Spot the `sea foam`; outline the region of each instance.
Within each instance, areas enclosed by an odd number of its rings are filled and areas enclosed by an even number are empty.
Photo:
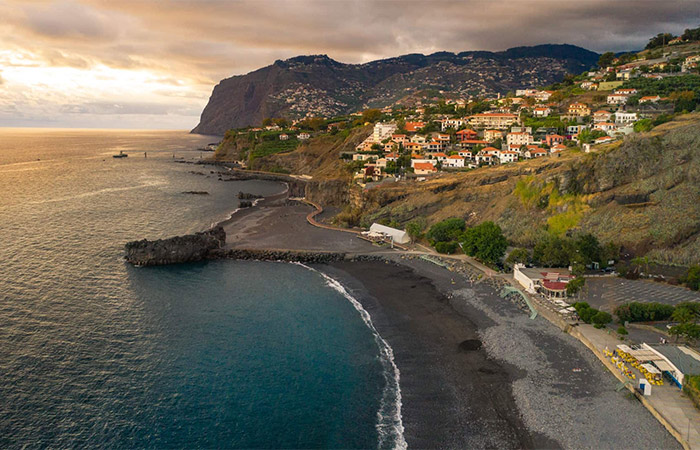
[[[327,285],[338,292],[348,300],[358,312],[365,323],[372,332],[379,349],[385,383],[379,410],[377,413],[378,419],[376,426],[379,441],[378,448],[406,449],[407,445],[404,435],[404,428],[401,415],[402,401],[400,386],[400,372],[395,362],[393,350],[386,340],[379,334],[374,325],[369,314],[358,300],[350,294],[346,288],[338,281],[322,272],[300,263],[295,263],[321,275],[325,280]]]

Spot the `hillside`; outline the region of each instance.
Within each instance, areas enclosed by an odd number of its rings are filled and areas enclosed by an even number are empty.
[[[682,116],[647,133],[631,135],[623,141],[598,152],[584,154],[575,150],[565,151],[560,158],[539,159],[442,176],[419,183],[394,183],[364,191],[360,201],[347,210],[354,213],[356,222],[367,224],[384,218],[404,224],[416,217],[425,217],[428,223],[434,223],[449,217],[463,217],[471,226],[490,219],[500,225],[512,244],[531,247],[545,232],[561,234],[578,230],[592,233],[602,242],[615,242],[634,255],[646,254],[658,261],[677,264],[696,263],[700,260],[700,113]]]
[[[390,105],[410,93],[428,88],[449,91],[463,95],[488,95],[505,92],[524,86],[540,86],[561,80],[566,73],[579,73],[595,64],[599,54],[571,45],[541,45],[533,47],[519,47],[500,52],[475,51],[458,53],[441,52],[429,55],[413,54],[361,64],[344,64],[333,60],[325,55],[301,56],[281,61],[247,74],[224,79],[215,87],[199,123],[191,132],[203,134],[223,135],[228,129],[259,125],[265,117],[300,118],[309,115],[328,117],[349,113],[367,107],[381,107]]]

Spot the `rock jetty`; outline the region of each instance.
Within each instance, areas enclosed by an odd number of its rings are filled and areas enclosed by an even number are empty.
[[[210,253],[223,247],[226,241],[226,233],[220,225],[207,231],[183,236],[178,236],[166,239],[160,239],[152,241],[146,239],[130,242],[125,245],[125,259],[131,264],[143,266],[164,265],[199,261],[210,257]]]

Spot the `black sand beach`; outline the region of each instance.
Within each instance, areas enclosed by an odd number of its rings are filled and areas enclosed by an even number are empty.
[[[311,207],[277,200],[240,212],[224,224],[228,235],[227,246],[246,248],[296,249],[381,253],[390,261],[343,262],[315,267],[342,283],[368,311],[377,330],[393,349],[396,363],[401,373],[402,415],[406,441],[411,448],[679,448],[679,444],[637,400],[624,392],[616,392],[617,381],[585,346],[541,317],[534,320],[512,303],[498,295],[498,289],[487,281],[475,281],[480,274],[468,266],[461,267],[467,276],[420,259],[374,246],[347,233],[313,227],[305,221]]]

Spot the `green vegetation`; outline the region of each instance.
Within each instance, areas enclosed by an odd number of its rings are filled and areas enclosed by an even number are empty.
[[[684,338],[689,341],[695,341],[696,339],[700,339],[700,324],[697,323],[700,318],[700,303],[692,302],[685,302],[677,304],[672,315],[672,320],[679,322],[679,324],[674,326],[669,330],[669,334]]]
[[[659,34],[651,38],[645,47],[646,50],[651,50],[668,44],[668,42],[677,37],[670,33],[659,33]]]
[[[505,261],[505,265],[510,268],[514,267],[518,263],[527,264],[531,261],[531,257],[529,249],[524,248],[516,248],[509,253]]]
[[[689,268],[685,275],[681,278],[681,282],[691,289],[695,291],[700,290],[700,265],[694,265]]]
[[[665,77],[661,79],[645,78],[641,77],[631,79],[623,84],[622,88],[635,88],[638,92],[638,96],[658,95],[663,97],[667,97],[675,103],[675,112],[695,110],[700,102],[700,75],[687,74],[685,75]]]
[[[470,228],[465,231],[461,240],[463,249],[465,253],[486,263],[497,264],[501,261],[507,247],[507,240],[503,235],[500,227],[492,222],[488,221]]]
[[[615,54],[612,52],[605,52],[599,57],[598,64],[599,67],[604,68],[611,66],[613,61],[615,58]]]
[[[586,323],[593,324],[595,328],[602,328],[608,323],[612,322],[612,317],[609,313],[592,308],[587,302],[578,302],[573,305],[579,317]]]
[[[621,326],[618,327],[617,332],[619,335],[624,336],[629,334],[629,333],[625,327],[621,325]]]
[[[287,140],[280,140],[277,136],[277,139],[263,139],[263,141],[257,144],[249,153],[249,158],[252,160],[266,156],[279,153],[290,152],[294,150],[298,146],[299,142],[297,139],[291,137]]]
[[[671,318],[675,308],[670,305],[662,304],[657,302],[647,303],[632,302],[626,303],[615,308],[614,313],[622,323],[627,322],[642,322],[666,320]]]
[[[575,278],[567,283],[566,290],[568,296],[573,296],[581,290],[585,283],[585,278],[581,276],[577,276],[579,277]]]
[[[407,223],[405,228],[407,232],[413,241],[415,241],[423,237],[424,233],[423,232],[427,225],[427,220],[423,217],[417,217]]]
[[[684,378],[684,382],[683,391],[690,397],[696,408],[700,409],[700,374],[695,375],[686,375]]]
[[[464,231],[466,226],[464,220],[460,218],[450,218],[433,225],[429,230],[426,236],[433,246],[438,242],[443,242],[458,241]]]

